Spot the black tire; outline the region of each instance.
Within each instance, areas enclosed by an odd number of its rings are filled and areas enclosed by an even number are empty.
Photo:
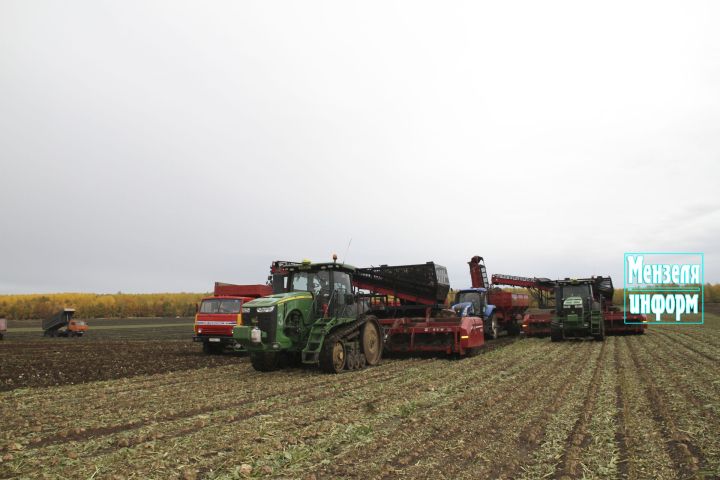
[[[468,348],[465,352],[465,356],[468,358],[474,357],[478,355],[481,351],[481,347],[474,347],[472,348]]]
[[[216,355],[222,353],[223,349],[223,345],[220,343],[212,343],[204,340],[203,345],[203,353],[211,355]]]
[[[507,324],[507,332],[509,336],[517,336],[521,333],[521,328],[517,321],[513,321]]]
[[[276,352],[252,352],[250,355],[251,364],[255,370],[263,372],[268,372],[273,371],[278,369],[279,363],[279,354]]]
[[[500,327],[499,323],[495,317],[493,312],[487,319],[484,323],[484,329],[485,339],[492,340],[499,338]]]
[[[383,336],[381,328],[375,317],[368,317],[367,321],[361,326],[360,333],[360,342],[361,350],[365,358],[366,364],[369,366],[373,366],[378,364],[382,358],[383,346]]]
[[[551,333],[550,337],[552,342],[556,342],[561,341],[563,340],[563,336],[562,329],[553,327],[552,329],[551,327]]]
[[[327,373],[337,374],[344,370],[347,363],[347,354],[344,343],[339,339],[332,335],[327,337],[320,352],[319,365],[321,370]]]

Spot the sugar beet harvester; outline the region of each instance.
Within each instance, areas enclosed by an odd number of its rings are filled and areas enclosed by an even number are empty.
[[[523,319],[523,331],[529,336],[543,336],[550,335],[553,342],[568,338],[578,338],[591,337],[602,341],[607,334],[643,334],[646,328],[646,316],[628,313],[626,314],[613,304],[614,289],[611,277],[601,276],[579,279],[550,280],[546,278],[534,278],[503,275],[493,275],[493,283],[524,287],[529,289],[538,301],[540,307],[547,307],[554,303],[555,307],[539,313],[529,313]]]
[[[450,287],[446,268],[431,262],[415,265],[391,266],[384,265],[377,267],[359,269],[354,278],[354,283],[357,287],[372,293],[366,295],[370,309],[369,313],[378,319],[384,330],[385,336],[384,349],[388,352],[433,352],[464,355],[476,353],[483,344],[483,310],[471,311],[465,309],[462,315],[455,311],[446,307],[445,303]]]

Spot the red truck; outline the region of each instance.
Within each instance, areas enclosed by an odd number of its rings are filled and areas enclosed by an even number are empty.
[[[202,299],[195,317],[193,342],[203,342],[203,351],[208,354],[219,354],[229,347],[236,348],[236,343],[232,335],[233,327],[242,324],[242,304],[256,298],[272,294],[272,288],[267,285],[239,285],[216,282],[213,296]]]

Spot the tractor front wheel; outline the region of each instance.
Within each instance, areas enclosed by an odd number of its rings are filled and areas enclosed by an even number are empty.
[[[327,373],[339,373],[345,368],[347,359],[345,345],[341,339],[329,339],[324,344],[321,351],[319,363],[322,370]]]
[[[496,339],[499,337],[500,329],[499,323],[494,313],[489,316],[486,322],[485,333],[487,339]]]
[[[252,352],[250,355],[251,363],[254,369],[258,371],[264,372],[268,372],[273,371],[277,369],[279,365],[279,358],[277,352]]]

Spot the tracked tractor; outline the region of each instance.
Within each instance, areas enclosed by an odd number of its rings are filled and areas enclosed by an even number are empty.
[[[551,321],[551,341],[559,341],[569,338],[583,338],[590,337],[601,342],[605,339],[604,302],[612,300],[613,288],[611,278],[598,276],[584,279],[568,279],[557,281],[555,293],[556,305],[555,313]]]
[[[233,336],[249,353],[253,367],[260,371],[271,371],[289,363],[299,363],[318,366],[325,372],[334,373],[376,365],[381,359],[383,342],[381,328],[375,316],[365,314],[364,304],[358,300],[353,290],[353,276],[356,269],[349,265],[337,262],[335,257],[333,263],[289,263],[285,268],[287,283],[283,293],[278,293],[250,301],[242,306],[242,324],[233,328]]]

